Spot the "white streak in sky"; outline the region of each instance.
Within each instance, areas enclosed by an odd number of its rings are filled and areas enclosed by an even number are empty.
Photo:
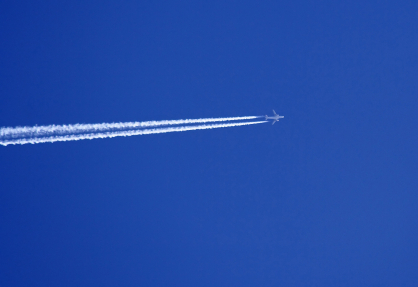
[[[6,146],[11,144],[15,145],[16,144],[33,144],[50,142],[51,143],[61,141],[74,141],[87,139],[106,138],[111,138],[121,136],[130,136],[139,135],[154,134],[174,132],[178,132],[196,130],[212,129],[217,128],[233,127],[256,124],[265,123],[268,121],[255,121],[251,122],[246,122],[223,124],[215,124],[205,125],[189,126],[171,127],[152,129],[146,129],[126,130],[103,132],[96,133],[78,134],[58,135],[54,136],[42,137],[38,137],[14,139],[6,139],[0,140],[0,145]]]
[[[244,117],[209,118],[198,119],[170,120],[155,121],[135,122],[110,123],[92,124],[57,125],[40,126],[28,127],[6,127],[0,128],[0,141],[7,139],[31,137],[31,138],[38,137],[50,137],[62,135],[67,135],[106,132],[139,128],[153,127],[171,125],[179,125],[200,123],[219,122],[245,120],[250,120],[260,118],[260,116],[248,116]]]

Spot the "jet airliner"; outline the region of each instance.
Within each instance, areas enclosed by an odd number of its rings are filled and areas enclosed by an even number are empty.
[[[280,121],[278,120],[285,117],[283,116],[279,116],[273,109],[274,116],[270,117],[266,115],[265,118],[266,120],[271,119],[273,120],[272,125],[277,121]]]

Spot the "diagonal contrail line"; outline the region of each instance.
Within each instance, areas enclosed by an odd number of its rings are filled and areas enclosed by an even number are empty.
[[[249,120],[260,118],[260,116],[246,116],[244,117],[236,117],[214,118],[191,119],[169,120],[155,121],[133,122],[110,123],[90,124],[59,125],[36,126],[32,127],[6,127],[0,128],[0,140],[29,137],[41,137],[75,134],[79,134],[103,132],[109,132],[113,131],[131,129],[163,126],[170,125],[179,125],[201,123]]]
[[[189,126],[171,127],[152,129],[123,130],[119,131],[101,132],[97,133],[77,134],[60,135],[44,137],[40,137],[26,138],[16,139],[0,140],[0,145],[6,146],[12,144],[14,145],[19,144],[33,144],[50,142],[51,143],[61,141],[75,141],[87,139],[106,138],[111,138],[121,136],[128,136],[141,135],[154,134],[174,132],[179,132],[195,130],[199,130],[240,126],[258,124],[265,123],[268,121],[255,121],[251,122],[246,122],[223,124],[198,125],[194,126]]]

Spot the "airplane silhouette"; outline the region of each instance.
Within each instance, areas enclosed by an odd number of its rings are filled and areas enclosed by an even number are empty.
[[[273,109],[274,116],[270,117],[266,115],[265,118],[266,120],[271,119],[273,120],[272,125],[277,121],[279,121],[280,118],[284,118],[284,116],[279,116]]]

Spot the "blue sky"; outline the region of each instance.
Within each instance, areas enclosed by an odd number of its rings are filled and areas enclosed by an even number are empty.
[[[418,282],[418,161],[417,144],[418,38],[417,2],[413,1],[187,1],[41,1],[1,1],[0,9],[0,126],[19,126],[159,120],[272,114],[272,108],[286,117],[278,123],[214,130],[59,143],[0,147],[0,286],[375,286],[416,286]]]

